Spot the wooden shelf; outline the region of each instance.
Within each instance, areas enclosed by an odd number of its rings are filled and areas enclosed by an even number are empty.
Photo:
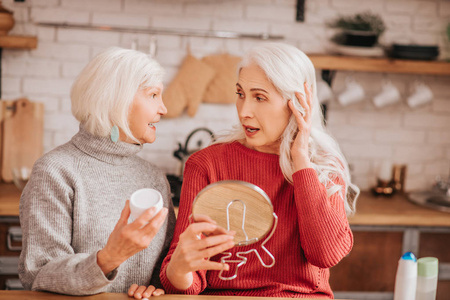
[[[442,61],[430,61],[410,60],[383,58],[349,57],[348,56],[316,55],[308,55],[316,69],[328,70],[345,71],[375,72],[388,73],[424,74],[431,75],[450,75],[450,62]]]
[[[0,36],[0,48],[24,49],[36,49],[37,47],[37,37],[31,36],[12,36],[6,35],[4,36]]]

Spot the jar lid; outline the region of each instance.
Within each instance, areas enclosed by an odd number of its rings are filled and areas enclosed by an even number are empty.
[[[418,276],[426,277],[430,277],[437,276],[438,272],[438,259],[435,257],[422,257],[424,258],[420,258],[417,260],[418,266]]]

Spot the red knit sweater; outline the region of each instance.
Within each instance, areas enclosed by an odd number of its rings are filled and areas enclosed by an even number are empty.
[[[284,178],[280,168],[278,155],[263,153],[249,149],[237,142],[226,144],[216,144],[193,154],[186,163],[178,217],[174,235],[168,255],[163,262],[160,275],[162,283],[167,293],[201,294],[311,298],[334,298],[329,283],[329,268],[337,264],[352,249],[353,237],[346,216],[343,202],[336,193],[328,199],[326,189],[319,181],[316,172],[310,168],[301,170],[293,174],[294,185],[289,184]],[[177,290],[167,279],[166,268],[177,245],[179,236],[189,224],[189,217],[195,196],[207,185],[221,180],[240,180],[252,183],[263,189],[271,200],[278,219],[278,226],[274,234],[264,246],[274,255],[276,263],[271,269],[262,266],[254,253],[247,254],[248,262],[239,268],[237,279],[225,281],[218,278],[218,271],[197,271],[194,275],[194,283],[186,290]],[[260,242],[248,246],[238,247],[239,252],[260,247]],[[219,262],[221,254],[210,259]],[[235,258],[236,247],[229,250]],[[230,276],[235,273],[227,274],[223,276]]]

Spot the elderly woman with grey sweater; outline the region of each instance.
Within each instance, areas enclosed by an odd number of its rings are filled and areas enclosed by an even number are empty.
[[[155,125],[167,111],[162,101],[162,84],[163,70],[158,63],[141,52],[118,48],[110,48],[97,55],[82,71],[76,80],[71,91],[72,111],[76,119],[80,121],[80,130],[69,142],[47,153],[35,163],[30,180],[24,190],[20,202],[20,219],[23,232],[23,247],[19,264],[19,276],[26,289],[46,291],[72,295],[86,295],[104,292],[126,292],[132,283],[150,287],[145,290],[134,285],[129,290],[129,296],[147,297],[162,294],[159,279],[159,268],[171,242],[175,220],[167,179],[154,165],[137,156],[145,143],[154,143],[156,131]],[[130,211],[129,196],[139,188],[154,188],[163,195],[164,208],[153,217],[155,208],[148,209],[137,219],[129,222]]]

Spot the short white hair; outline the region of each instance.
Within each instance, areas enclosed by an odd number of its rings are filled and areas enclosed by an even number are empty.
[[[131,132],[128,122],[128,116],[131,105],[138,90],[158,85],[163,81],[164,69],[153,59],[144,53],[138,51],[116,47],[111,47],[101,52],[90,61],[77,77],[71,89],[72,114],[84,127],[91,134],[99,136],[108,136],[115,124],[131,139],[138,142]]]
[[[328,196],[338,193],[344,202],[346,212],[349,216],[354,212],[356,198],[359,194],[359,188],[351,183],[348,164],[337,143],[327,131],[324,125],[323,117],[317,95],[315,69],[313,64],[306,54],[294,46],[282,43],[260,43],[244,55],[238,70],[253,63],[259,66],[287,103],[291,99],[295,108],[300,111],[305,111],[295,96],[296,90],[305,95],[304,85],[305,81],[312,89],[312,126],[309,141],[309,155],[312,167],[318,175],[320,182],[326,187]],[[279,161],[282,172],[287,181],[292,183],[294,170],[291,154],[291,145],[298,131],[298,126],[294,115],[292,114],[286,128],[281,136],[280,155]],[[216,142],[228,142],[246,138],[242,126],[238,126],[228,135],[220,139]],[[340,177],[344,181],[345,187],[334,184],[335,177]]]

